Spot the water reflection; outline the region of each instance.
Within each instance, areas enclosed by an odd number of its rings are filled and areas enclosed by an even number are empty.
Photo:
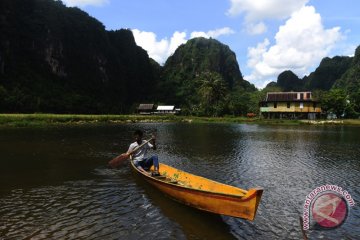
[[[134,174],[134,178],[139,186],[140,187],[144,188],[145,192],[154,205],[159,207],[162,214],[175,223],[177,223],[179,228],[184,234],[185,239],[213,239],[215,235],[217,239],[235,239],[233,235],[229,231],[230,229],[228,225],[224,222],[221,216],[197,210],[179,203],[167,197],[152,186],[146,182],[139,176]]]
[[[27,238],[38,239],[80,238],[87,239],[215,239],[301,239],[299,219],[305,197],[312,189],[324,184],[336,184],[348,190],[356,202],[360,197],[359,179],[360,175],[360,129],[356,127],[320,126],[270,126],[227,124],[153,124],[129,124],[109,126],[89,126],[37,129],[1,129],[0,137],[0,238],[11,239]],[[158,154],[161,161],[186,171],[246,189],[251,187],[260,186],[265,189],[255,222],[201,212],[173,201],[132,173],[127,164],[118,170],[106,169],[106,162],[117,154],[126,151],[132,138],[132,132],[138,128],[142,129],[147,136],[156,131],[158,138]],[[360,234],[359,228],[360,210],[356,207],[351,210],[348,220],[335,231],[309,231],[310,238],[338,239],[343,238],[356,239]]]

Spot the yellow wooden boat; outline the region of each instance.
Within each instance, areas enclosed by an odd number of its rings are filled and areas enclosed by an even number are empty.
[[[156,177],[150,176],[146,173],[137,169],[131,160],[131,164],[134,170],[142,176],[148,182],[175,200],[190,206],[213,213],[253,220],[255,217],[260,200],[262,195],[263,189],[259,188],[254,188],[247,191],[242,189],[214,181],[182,171],[164,164],[160,164],[160,172],[161,176]]]

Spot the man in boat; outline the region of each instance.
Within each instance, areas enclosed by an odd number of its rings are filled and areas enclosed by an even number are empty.
[[[161,175],[159,173],[159,164],[157,155],[154,155],[150,157],[146,158],[145,157],[148,149],[152,149],[156,150],[156,145],[155,136],[153,135],[151,140],[136,151],[131,155],[133,161],[135,166],[140,170],[144,172],[149,175],[157,176]],[[128,153],[132,152],[135,148],[146,142],[146,141],[142,139],[144,133],[140,130],[136,130],[134,133],[134,138],[135,142],[131,143],[127,152]],[[147,172],[153,165],[155,170],[151,173]]]

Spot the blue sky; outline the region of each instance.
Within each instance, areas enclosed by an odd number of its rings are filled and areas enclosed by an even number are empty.
[[[133,0],[129,1],[121,0],[62,0],[68,6],[77,6],[102,22],[108,30],[128,28],[133,31],[137,44],[147,50],[150,57],[163,64],[179,45],[194,37],[201,36],[214,38],[229,46],[235,53],[242,73],[245,79],[261,88],[271,81],[276,81],[278,74],[285,70],[292,70],[301,78],[315,69],[323,57],[339,55],[353,55],[356,47],[360,44],[360,15],[358,11],[360,7],[360,1],[354,0],[214,0],[184,0],[180,1],[170,0]]]

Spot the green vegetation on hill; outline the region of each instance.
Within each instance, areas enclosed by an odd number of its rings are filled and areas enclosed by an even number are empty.
[[[318,68],[312,73],[311,73],[307,79],[303,79],[306,81],[305,88],[311,90],[324,90],[328,91],[332,88],[336,80],[340,78],[350,67],[352,61],[352,57],[339,56],[335,56],[337,57],[329,58],[327,57],[322,60]]]
[[[351,113],[349,114],[355,116],[360,116],[360,46],[355,50],[355,55],[352,61],[350,66],[344,74],[335,82],[334,87],[334,88],[338,88],[343,89],[346,93],[348,97],[349,104],[348,109],[347,111]]]
[[[229,47],[214,39],[206,39],[201,37],[189,40],[186,44],[180,45],[173,55],[169,57],[164,66],[164,81],[182,84],[184,80],[192,81],[200,74],[205,71],[216,72],[221,75],[228,88],[232,89],[235,84],[243,80],[236,58],[235,53],[231,51]]]
[[[276,83],[273,82],[269,83],[275,85],[279,87],[284,91],[314,91],[318,90],[327,91],[331,89],[336,81],[341,78],[344,73],[349,69],[352,63],[353,58],[349,57],[339,56],[331,58],[324,58],[314,72],[310,73],[310,75],[305,77],[301,79],[291,71],[289,70],[283,72],[279,75]]]
[[[186,113],[198,115],[210,115],[215,116],[231,112],[228,108],[230,100],[238,97],[249,91],[255,91],[255,87],[243,79],[240,69],[236,60],[235,53],[231,51],[229,47],[214,39],[194,38],[179,47],[175,52],[166,62],[163,68],[159,88],[163,90],[164,94],[159,93],[160,101],[180,105],[182,106]],[[240,109],[238,110],[246,114],[247,109]]]

